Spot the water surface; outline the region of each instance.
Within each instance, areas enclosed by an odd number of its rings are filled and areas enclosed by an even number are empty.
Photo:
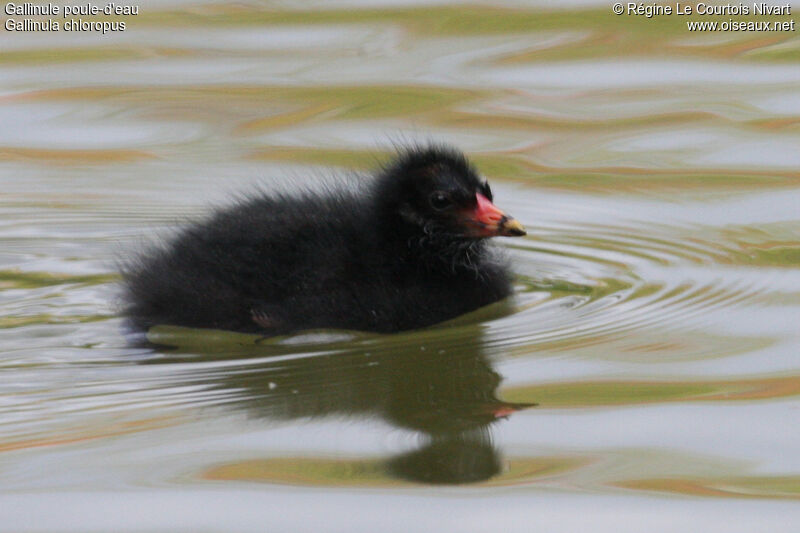
[[[0,343],[0,530],[15,531],[339,531],[576,531],[792,531],[800,518],[800,432],[798,428],[800,288],[800,69],[800,48],[794,34],[689,34],[680,20],[614,17],[606,4],[580,2],[558,8],[512,1],[496,5],[402,2],[200,4],[194,1],[145,3],[122,35],[0,33]],[[497,203],[526,224],[528,237],[500,242],[513,258],[517,287],[513,299],[427,330],[388,336],[324,331],[273,339],[165,327],[149,333],[161,348],[130,345],[118,315],[115,259],[253,186],[284,189],[362,174],[389,157],[394,144],[442,140],[465,149],[494,186]]]

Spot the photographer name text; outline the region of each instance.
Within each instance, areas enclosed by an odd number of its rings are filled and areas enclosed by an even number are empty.
[[[776,16],[791,15],[792,6],[788,3],[779,5],[775,5],[763,2],[748,4],[741,3],[713,4],[700,2],[694,4],[678,2],[674,4],[644,3],[643,2],[614,3],[613,12],[618,15],[643,16],[649,18],[656,16],[679,15],[742,16],[754,15],[769,16]]]

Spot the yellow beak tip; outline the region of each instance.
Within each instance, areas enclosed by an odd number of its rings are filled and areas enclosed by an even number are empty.
[[[503,226],[503,234],[509,236],[523,236],[527,234],[525,228],[520,222],[515,219],[508,219]]]

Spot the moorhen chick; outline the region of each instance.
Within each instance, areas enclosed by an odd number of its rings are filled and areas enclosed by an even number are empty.
[[[491,188],[459,151],[443,146],[407,148],[360,189],[341,188],[295,194],[260,194],[214,212],[207,220],[189,225],[163,246],[155,246],[123,264],[125,313],[136,330],[162,324],[252,332],[273,335],[317,328],[331,328],[380,332],[394,332],[427,326],[455,317],[504,298],[511,293],[511,274],[506,260],[486,243],[488,237],[526,235],[522,225],[493,205]]]

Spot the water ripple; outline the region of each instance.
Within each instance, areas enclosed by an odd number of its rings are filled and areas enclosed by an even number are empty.
[[[695,228],[691,233],[680,226],[655,226],[639,220],[627,226],[588,224],[561,224],[539,228],[534,237],[515,247],[514,256],[521,275],[519,290],[519,310],[517,314],[499,322],[493,329],[493,336],[502,346],[521,348],[527,353],[547,348],[569,349],[589,343],[598,343],[628,335],[640,337],[648,333],[719,327],[725,324],[728,309],[763,303],[763,295],[779,290],[781,278],[794,275],[791,271],[759,268],[756,276],[757,260],[742,251],[736,242],[703,240],[702,235],[712,233],[709,228]]]

